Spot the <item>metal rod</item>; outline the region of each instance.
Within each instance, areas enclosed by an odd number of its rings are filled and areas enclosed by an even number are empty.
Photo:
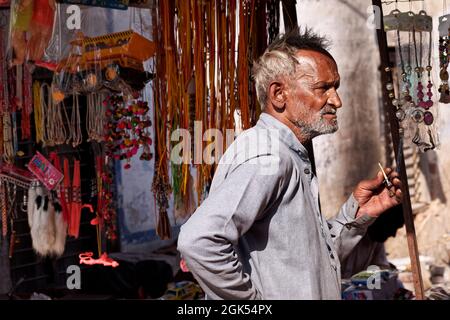
[[[399,148],[401,141],[399,130],[399,125],[396,117],[394,108],[386,90],[383,90],[383,104],[389,119],[393,145],[394,145],[395,156],[397,160],[398,170],[402,184],[402,189],[403,197],[402,208],[405,222],[405,226],[407,237],[408,248],[410,257],[415,294],[417,300],[424,300],[424,293],[420,263],[412,209],[408,183],[402,148]],[[385,72],[386,68],[390,68],[386,34],[383,28],[377,29],[377,36],[382,70],[381,71],[381,79],[383,84],[382,89],[388,83],[392,83],[392,76],[389,72]],[[384,26],[381,0],[372,0],[372,4],[381,8],[381,26]]]

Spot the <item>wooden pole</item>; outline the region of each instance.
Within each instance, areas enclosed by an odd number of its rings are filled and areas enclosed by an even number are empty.
[[[283,10],[283,16],[285,28],[285,32],[287,32],[294,28],[298,26],[298,23],[296,11],[296,0],[282,0]]]
[[[392,139],[395,155],[402,184],[403,201],[402,206],[405,224],[409,254],[410,256],[415,294],[417,300],[424,300],[424,293],[417,241],[416,236],[413,216],[407,177],[402,148],[399,149],[400,140],[399,125],[395,113],[395,108],[392,104],[391,100],[385,87],[387,83],[392,83],[392,76],[390,72],[386,72],[386,68],[391,68],[389,58],[386,34],[383,27],[383,14],[381,0],[372,0],[372,4],[380,9],[380,28],[376,30],[382,70],[381,74],[383,97],[383,104],[389,119]]]

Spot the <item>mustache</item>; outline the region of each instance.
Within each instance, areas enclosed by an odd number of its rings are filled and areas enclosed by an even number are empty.
[[[337,112],[338,111],[334,108],[330,106],[327,106],[325,107],[320,111],[320,115],[329,114],[336,114]]]

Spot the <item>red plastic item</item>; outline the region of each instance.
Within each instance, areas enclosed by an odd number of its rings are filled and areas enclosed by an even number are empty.
[[[74,159],[74,173],[72,183],[72,196],[70,204],[69,202],[70,208],[70,217],[68,231],[68,235],[78,238],[79,234],[80,222],[82,206],[81,197],[81,188],[80,165],[80,161]]]
[[[40,67],[45,68],[49,70],[54,72],[55,71],[57,67],[57,63],[53,62],[37,61],[35,61],[35,65]]]
[[[95,259],[91,257],[93,257],[93,252],[87,252],[79,254],[80,261],[80,265],[81,264],[91,265],[100,264],[104,266],[110,266],[114,268],[119,266],[118,262],[108,257],[106,253],[102,254],[99,259]]]

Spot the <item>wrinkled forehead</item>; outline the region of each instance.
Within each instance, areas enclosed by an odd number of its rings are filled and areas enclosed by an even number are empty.
[[[338,68],[334,60],[328,56],[322,53],[315,51],[301,49],[303,50],[298,50],[295,54],[295,58],[299,64],[296,71],[297,75],[302,76],[311,76],[315,78],[320,78],[320,80],[327,80],[331,81],[339,78]]]

